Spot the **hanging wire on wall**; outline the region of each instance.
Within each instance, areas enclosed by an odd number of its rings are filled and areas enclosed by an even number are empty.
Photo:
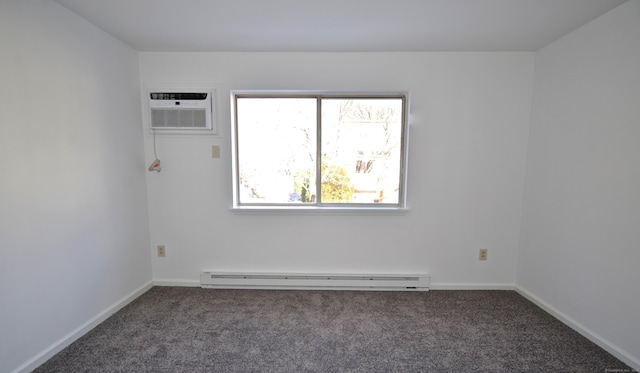
[[[157,156],[156,143],[156,133],[154,129],[153,131],[153,143],[154,155],[155,159],[151,164],[148,169],[148,171],[152,172],[153,171],[160,172],[161,168],[160,161]]]

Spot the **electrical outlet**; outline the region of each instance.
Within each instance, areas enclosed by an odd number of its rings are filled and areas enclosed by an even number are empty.
[[[157,253],[158,257],[165,257],[166,255],[165,246],[163,245],[158,245],[157,248]]]
[[[221,154],[220,147],[219,145],[212,145],[212,158],[220,158]]]
[[[479,251],[479,260],[487,260],[488,254],[488,249],[484,248],[481,248]]]

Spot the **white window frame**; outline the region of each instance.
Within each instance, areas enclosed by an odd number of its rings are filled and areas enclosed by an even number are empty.
[[[231,208],[234,212],[265,213],[283,212],[290,213],[324,212],[353,213],[358,214],[371,212],[382,213],[387,213],[392,215],[403,214],[408,211],[407,198],[408,131],[409,96],[407,92],[356,93],[305,91],[237,91],[231,91],[230,99],[231,105],[232,162],[233,203]],[[319,109],[321,109],[321,100],[326,98],[349,99],[393,98],[402,100],[402,112],[400,161],[399,192],[397,204],[363,203],[325,203],[321,202],[307,203],[240,203],[239,164],[237,114],[237,98],[315,98]],[[318,171],[321,167],[321,110],[318,110],[316,123],[317,129],[316,167]],[[320,172],[318,172],[316,187],[319,193],[320,183]]]

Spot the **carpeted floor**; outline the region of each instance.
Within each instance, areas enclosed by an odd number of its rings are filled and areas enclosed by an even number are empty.
[[[155,287],[38,368],[37,372],[357,372],[597,372],[633,370],[606,352],[513,291],[452,291],[400,292],[221,290],[175,287]]]

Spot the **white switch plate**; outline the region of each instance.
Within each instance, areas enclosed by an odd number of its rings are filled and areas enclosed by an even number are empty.
[[[218,145],[213,145],[212,148],[212,158],[220,158],[221,154],[220,150],[220,146]]]

